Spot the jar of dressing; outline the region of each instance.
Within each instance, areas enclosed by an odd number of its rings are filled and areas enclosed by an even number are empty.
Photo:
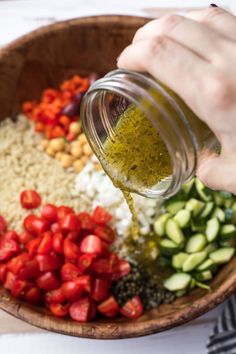
[[[105,170],[115,185],[124,191],[137,193],[141,195],[153,198],[166,198],[176,193],[184,183],[194,176],[198,164],[200,160],[219,148],[219,144],[215,136],[205,123],[203,123],[177,95],[164,85],[148,75],[124,70],[114,70],[101,79],[97,80],[89,89],[82,102],[81,115],[83,128],[90,144]]]

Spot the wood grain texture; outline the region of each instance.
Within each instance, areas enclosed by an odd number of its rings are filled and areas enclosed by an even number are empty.
[[[121,50],[130,42],[136,29],[146,22],[144,18],[121,16],[98,16],[78,19],[55,24],[38,30],[16,41],[0,51],[0,118],[3,119],[7,116],[14,116],[19,112],[22,101],[29,99],[35,99],[39,97],[43,89],[49,86],[56,86],[64,79],[73,73],[85,74],[95,71],[102,75],[116,66],[116,59]],[[92,323],[80,324],[68,319],[58,319],[45,310],[39,307],[34,307],[12,298],[4,289],[0,287],[0,308],[18,318],[41,328],[74,336],[90,338],[124,338],[141,336],[166,330],[191,320],[213,308],[224,300],[236,290],[236,257],[231,263],[224,267],[215,278],[212,283],[212,292],[196,289],[186,296],[169,305],[163,305],[156,309],[145,313],[141,318],[136,321],[122,319],[112,320],[100,320]]]

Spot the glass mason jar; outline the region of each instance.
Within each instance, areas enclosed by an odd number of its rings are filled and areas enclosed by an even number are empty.
[[[91,86],[83,99],[81,109],[81,118],[84,131],[93,150],[97,156],[105,170],[112,179],[116,178],[117,186],[119,186],[119,177],[122,181],[121,185],[130,192],[134,192],[147,197],[156,198],[161,197],[166,198],[176,193],[184,183],[194,176],[199,161],[211,152],[219,147],[218,141],[208,126],[201,121],[179,97],[168,88],[149,75],[125,70],[118,69],[108,73],[106,76],[96,81]],[[135,177],[131,182],[128,178],[123,178],[121,168],[107,164],[106,157],[104,153],[104,145],[108,139],[113,139],[116,127],[123,114],[131,105],[136,106],[147,118],[150,121],[165,144],[168,152],[171,163],[171,172],[167,177],[151,186],[140,186],[135,183]],[[155,149],[151,145],[150,149]]]

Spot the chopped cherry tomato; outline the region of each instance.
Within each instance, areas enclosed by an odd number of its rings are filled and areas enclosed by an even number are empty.
[[[90,267],[93,261],[97,256],[96,254],[84,254],[79,257],[78,264],[79,273],[82,274]]]
[[[54,314],[52,315],[54,315],[58,317],[65,317],[69,312],[69,310],[70,304],[66,304],[64,305],[57,303],[53,303],[49,304],[49,306],[50,311]]]
[[[53,290],[59,287],[60,285],[60,283],[57,277],[53,272],[49,271],[44,273],[37,278],[36,279],[36,284],[40,289],[48,291]]]
[[[12,272],[13,274],[17,275],[22,267],[26,264],[24,263],[30,260],[30,258],[29,254],[25,253],[23,253],[19,255],[14,257],[8,261],[7,266],[8,270]]]
[[[77,244],[78,240],[78,232],[72,231],[67,234],[67,239],[68,239],[73,242],[76,242]]]
[[[54,234],[60,232],[61,232],[61,228],[58,222],[56,222],[51,225],[51,230]]]
[[[62,233],[58,232],[53,235],[53,249],[56,253],[63,254],[63,237]]]
[[[30,233],[33,232],[32,223],[33,221],[37,219],[37,216],[33,214],[28,215],[24,220],[23,223],[24,229]]]
[[[15,281],[16,281],[16,274],[15,276],[12,272],[8,271],[6,274],[6,275],[4,283],[4,287],[9,290],[11,290]]]
[[[51,303],[64,303],[66,300],[66,298],[63,293],[62,288],[61,286],[60,288],[46,292],[45,294],[45,298],[46,302]]]
[[[42,239],[38,247],[37,252],[38,254],[42,254],[43,255],[51,252],[53,244],[52,233],[50,231],[43,233]]]
[[[39,265],[35,259],[33,259],[25,262],[25,263],[18,272],[18,278],[22,280],[27,280],[36,278],[40,273]]]
[[[40,238],[36,238],[31,240],[26,243],[25,247],[28,251],[31,256],[37,253],[38,246],[40,245],[41,241],[41,239]]]
[[[58,269],[61,265],[61,261],[59,257],[57,255],[53,254],[48,254],[44,255],[38,255],[35,257],[39,267],[39,270],[43,272],[45,271],[49,271]]]
[[[23,208],[28,209],[34,209],[39,207],[41,203],[41,198],[39,194],[36,191],[32,190],[25,190],[27,191],[23,191],[20,195],[20,201]]]
[[[79,274],[79,270],[78,269],[75,265],[70,263],[67,263],[63,265],[61,269],[61,278],[63,282],[71,281],[75,279],[76,279]]]
[[[109,295],[110,286],[110,282],[107,280],[99,278],[96,278],[94,281],[94,289],[93,287],[92,297],[95,301],[100,302],[106,299]]]
[[[88,231],[92,231],[94,228],[94,222],[90,214],[86,212],[82,212],[78,214],[78,219],[82,230]]]
[[[112,280],[116,281],[129,274],[131,270],[131,267],[128,261],[124,260],[119,260],[116,266],[115,265],[115,270],[112,275]]]
[[[63,245],[63,249],[64,255],[68,258],[78,258],[78,257],[80,253],[79,247],[75,243],[71,241],[67,238],[64,241]]]
[[[112,220],[112,215],[108,213],[105,209],[99,206],[97,206],[94,211],[92,217],[95,223],[99,225],[105,225],[110,221]]]
[[[87,322],[89,318],[91,305],[91,300],[87,297],[85,297],[73,303],[72,304],[69,309],[69,311],[70,317],[76,321],[81,322]]]
[[[101,238],[103,240],[109,243],[113,243],[115,239],[115,233],[113,229],[109,226],[105,225],[107,226],[97,226],[94,230],[94,234]]]
[[[98,236],[92,235],[87,235],[82,241],[80,247],[81,252],[84,253],[94,253],[101,254],[103,250],[103,245],[101,240]]]
[[[117,314],[119,310],[119,306],[117,302],[114,297],[115,296],[110,296],[110,297],[101,303],[97,306],[98,311],[100,312],[107,317],[115,317]]]
[[[51,222],[52,223],[56,222],[58,218],[57,213],[57,207],[54,205],[50,204],[46,204],[42,209],[41,216],[45,219]]]
[[[143,312],[143,308],[141,300],[139,296],[137,295],[130,300],[120,309],[120,313],[124,316],[131,319],[136,319],[141,316]]]
[[[13,230],[8,230],[5,234],[4,232],[3,238],[6,240],[13,240],[17,242],[19,242],[19,235]]]
[[[15,297],[20,297],[24,295],[24,291],[27,285],[27,282],[25,281],[16,279],[13,283],[11,290],[11,294]]]
[[[25,291],[24,297],[26,301],[32,304],[38,304],[41,300],[41,293],[40,289],[39,289],[36,287],[31,287],[31,288]]]
[[[7,269],[7,265],[5,264],[0,264],[0,283],[4,283],[6,279]]]
[[[66,215],[70,214],[74,214],[74,210],[72,208],[65,206],[60,206],[59,208],[58,206],[57,213],[58,219],[60,220],[64,219]]]
[[[31,234],[31,233],[27,231],[23,231],[20,235],[19,233],[19,239],[20,243],[25,244],[29,241],[35,238],[35,236]]]
[[[81,285],[86,292],[91,293],[92,287],[91,282],[92,284],[92,280],[90,275],[83,275],[81,276],[80,276],[76,279],[75,280],[77,284]]]
[[[4,232],[7,226],[7,223],[5,219],[6,218],[2,218],[4,217],[0,215],[0,233]]]
[[[38,235],[40,235],[44,232],[47,231],[49,225],[47,221],[42,218],[38,217],[35,217],[31,222],[31,228],[32,232]],[[29,229],[28,231],[30,231]]]
[[[113,269],[109,260],[110,259],[100,258],[102,259],[98,259],[93,262],[93,270],[98,274],[103,275],[112,274],[113,270]]]
[[[59,223],[62,230],[65,231],[69,232],[70,231],[74,231],[79,232],[80,230],[79,220],[75,214],[70,213],[64,216],[64,217],[59,219]]]
[[[12,240],[6,240],[4,239],[0,241],[0,262],[3,261],[5,261],[11,258],[12,256],[20,251],[20,249],[19,245],[16,241]]]
[[[70,281],[62,284],[62,290],[63,294],[66,298],[68,300],[71,302],[78,300],[83,292],[84,289],[82,285],[75,281]]]

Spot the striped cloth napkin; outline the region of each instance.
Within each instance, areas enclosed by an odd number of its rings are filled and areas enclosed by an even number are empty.
[[[207,344],[207,354],[236,354],[236,293],[230,298],[228,299],[220,317],[219,317]]]

